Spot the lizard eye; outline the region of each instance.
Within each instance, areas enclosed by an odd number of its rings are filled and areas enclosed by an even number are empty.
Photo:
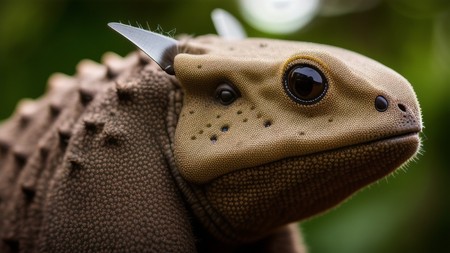
[[[223,83],[216,88],[215,94],[215,98],[223,105],[228,105],[232,103],[239,97],[239,93],[238,92],[235,88],[230,85],[226,83]]]
[[[328,88],[328,84],[326,79],[324,75],[320,70],[313,66],[305,64],[299,64],[293,66],[288,69],[285,75],[284,82],[284,87],[288,95],[296,102],[301,104],[308,105],[316,103],[322,99],[325,95]]]

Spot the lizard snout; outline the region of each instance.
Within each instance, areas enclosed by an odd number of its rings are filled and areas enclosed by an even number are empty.
[[[375,99],[374,106],[377,111],[382,113],[386,111],[392,107],[392,113],[398,114],[399,119],[398,127],[404,131],[401,132],[420,132],[422,129],[422,125],[419,110],[415,107],[410,107],[405,103],[401,102],[391,103],[388,98],[382,95],[378,95]]]

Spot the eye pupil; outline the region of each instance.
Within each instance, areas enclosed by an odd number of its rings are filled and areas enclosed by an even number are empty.
[[[294,88],[295,92],[302,96],[306,97],[307,96],[312,92],[314,84],[314,82],[311,77],[295,73],[296,74],[293,81],[294,83]]]
[[[219,97],[221,101],[222,102],[226,104],[227,104],[233,101],[235,96],[234,95],[231,91],[227,90],[222,90],[219,95]]]
[[[285,88],[288,95],[295,101],[301,104],[305,104],[307,105],[316,103],[322,99],[325,94],[327,90],[328,85],[325,77],[321,71],[316,68],[312,66],[306,65],[295,65],[289,69],[286,73],[285,80]]]
[[[232,103],[237,99],[239,95],[238,91],[236,91],[234,87],[226,83],[219,85],[216,89],[215,94],[215,98],[223,105],[228,105]]]

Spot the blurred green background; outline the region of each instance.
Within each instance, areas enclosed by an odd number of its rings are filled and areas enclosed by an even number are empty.
[[[448,148],[450,141],[450,29],[450,0],[391,0],[369,1],[371,6],[361,5],[365,1],[349,0],[324,0],[320,2],[320,9],[315,9],[312,21],[296,32],[280,35],[266,33],[250,26],[236,1],[205,0],[201,1],[174,0],[118,1],[110,0],[84,1],[0,0],[0,119],[5,119],[11,114],[17,102],[24,97],[36,98],[45,92],[46,81],[50,74],[56,72],[74,74],[76,64],[86,57],[100,62],[103,52],[112,51],[124,55],[134,49],[131,44],[106,27],[106,23],[112,21],[148,23],[154,30],[159,24],[167,31],[177,28],[177,34],[186,33],[192,35],[215,33],[210,17],[211,10],[218,7],[228,10],[242,22],[250,37],[267,37],[315,42],[334,45],[361,53],[377,60],[399,72],[413,84],[422,107],[425,127],[423,136],[423,155],[409,165],[406,173],[402,170],[362,191],[335,210],[303,222],[302,230],[311,253],[334,252],[450,252],[450,152]]]

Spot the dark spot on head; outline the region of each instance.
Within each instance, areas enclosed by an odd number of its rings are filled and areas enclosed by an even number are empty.
[[[237,113],[238,115],[242,114],[242,110],[238,110]]]
[[[191,140],[196,140],[196,136],[191,136]]]
[[[221,127],[221,131],[223,132],[227,132],[229,130],[229,126],[228,125],[224,125]]]
[[[268,128],[269,127],[273,124],[272,123],[270,120],[266,120],[264,123],[264,127]]]
[[[206,127],[210,128],[212,126],[209,122],[207,125],[206,123]]]
[[[214,135],[210,137],[210,139],[213,145],[214,144],[217,142],[217,135]]]

